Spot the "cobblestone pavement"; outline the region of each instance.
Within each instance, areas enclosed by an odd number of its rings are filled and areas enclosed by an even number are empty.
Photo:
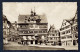
[[[10,42],[6,45],[3,46],[22,46],[24,45],[19,44],[16,42]]]
[[[62,47],[66,49],[64,50],[78,50],[78,46],[64,46]]]
[[[9,44],[3,46],[4,51],[5,50],[73,50],[71,49],[76,50],[78,50],[78,47],[77,46],[73,47],[67,46],[69,47],[56,46],[52,46],[40,45],[22,45],[15,42],[9,42]],[[65,48],[66,49],[64,49],[64,48]]]
[[[28,45],[31,46],[35,46],[42,47],[46,47],[55,48],[53,47],[58,48],[64,48],[66,50],[78,50],[78,46],[53,46],[41,45],[43,46],[39,45]]]

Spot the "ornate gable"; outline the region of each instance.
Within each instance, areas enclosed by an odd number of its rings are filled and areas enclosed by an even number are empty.
[[[62,28],[71,24],[68,22],[70,20],[63,20],[61,27]]]

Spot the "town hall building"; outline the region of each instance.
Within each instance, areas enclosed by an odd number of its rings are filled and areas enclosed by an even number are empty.
[[[25,43],[29,45],[32,44],[45,44],[47,32],[48,26],[47,17],[46,19],[45,15],[37,15],[35,11],[33,12],[31,9],[31,14],[29,15],[19,15],[18,18],[18,33],[20,37],[24,40],[25,40]]]

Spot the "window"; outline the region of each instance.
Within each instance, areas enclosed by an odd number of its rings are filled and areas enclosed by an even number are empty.
[[[54,34],[51,35],[56,36]]]
[[[33,31],[28,31],[31,33],[33,33]]]
[[[76,25],[75,27],[75,31],[78,31],[78,27]]]
[[[76,25],[76,29],[78,32],[78,27]]]
[[[22,28],[25,28],[27,26],[23,25]]]
[[[43,31],[43,33],[46,33],[46,31]]]
[[[75,37],[78,38],[78,34],[75,34]]]
[[[61,39],[65,39],[67,38],[63,36],[62,38],[61,36]]]
[[[52,40],[52,38],[49,39]]]
[[[78,29],[77,25],[72,28],[73,30],[74,31],[78,31]]]
[[[67,38],[72,38],[72,36],[67,36]]]
[[[40,28],[47,28],[47,25],[39,25]]]
[[[59,30],[62,31],[62,28]]]
[[[64,34],[65,34],[65,32],[61,33]]]
[[[28,33],[28,31],[24,31],[27,33]]]
[[[39,33],[42,33],[42,31],[39,31]]]
[[[64,30],[64,28],[61,28],[60,31]]]
[[[38,33],[38,31],[34,31],[34,33]]]
[[[66,35],[68,32],[69,31],[66,31]]]
[[[69,25],[65,27],[66,29],[69,28]]]
[[[66,23],[65,24],[66,26]]]
[[[70,29],[65,32],[67,33],[65,34],[70,33]]]

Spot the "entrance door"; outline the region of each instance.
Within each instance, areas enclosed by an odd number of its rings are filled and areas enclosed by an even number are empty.
[[[31,39],[31,44],[33,44],[33,41]]]
[[[74,39],[73,41],[73,45],[76,45],[76,41]]]
[[[38,42],[39,41],[35,40],[35,44],[38,44]]]

